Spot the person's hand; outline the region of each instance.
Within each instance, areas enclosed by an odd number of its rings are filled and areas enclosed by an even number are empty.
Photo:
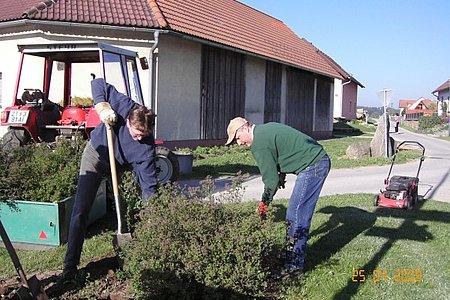
[[[262,200],[260,203],[259,201],[258,209],[258,213],[261,220],[264,220],[266,218],[267,212],[267,206]]]
[[[285,186],[286,180],[285,181],[286,173],[279,172],[278,175],[279,177],[278,188],[283,188],[284,190]]]
[[[99,102],[99,103],[95,105],[95,109],[97,112],[101,121],[105,124],[107,124],[111,126],[115,124],[117,120],[117,116],[116,114],[108,102]]]

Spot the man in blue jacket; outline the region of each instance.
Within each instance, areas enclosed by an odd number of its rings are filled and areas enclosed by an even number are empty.
[[[133,169],[142,191],[141,197],[144,202],[151,196],[155,194],[157,186],[157,178],[155,164],[155,143],[153,133],[155,122],[155,114],[144,106],[138,104],[127,96],[118,92],[115,87],[107,83],[102,78],[91,81],[92,93],[96,110],[102,122],[91,133],[90,139],[87,143],[82,156],[75,201],[72,213],[68,236],[67,250],[64,263],[64,270],[61,277],[63,281],[69,281],[75,278],[77,274],[77,267],[79,263],[86,232],[88,216],[103,176],[110,174],[110,169],[106,128],[106,124],[110,126],[114,132],[115,138],[114,150],[116,163],[119,170]]]

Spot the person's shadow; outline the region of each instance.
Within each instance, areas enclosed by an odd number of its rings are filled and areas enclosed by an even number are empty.
[[[349,243],[361,233],[374,225],[377,218],[375,214],[355,207],[345,206],[346,207],[327,206],[322,208],[314,213],[330,214],[328,221],[324,223],[310,233],[310,239],[316,236],[320,236],[307,249],[306,270],[310,270],[323,263],[333,264],[331,257],[342,249],[345,245]]]

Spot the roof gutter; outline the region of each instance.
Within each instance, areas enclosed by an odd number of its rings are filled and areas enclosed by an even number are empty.
[[[159,29],[123,26],[119,26],[99,24],[70,22],[53,21],[39,20],[22,19],[20,20],[0,22],[0,29],[12,27],[16,27],[22,25],[44,25],[65,27],[74,28],[99,29],[127,31],[139,32],[146,33],[152,33],[155,31],[159,30]]]

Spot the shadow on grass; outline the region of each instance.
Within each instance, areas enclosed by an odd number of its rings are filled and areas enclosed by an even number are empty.
[[[369,274],[375,270],[380,262],[387,254],[397,240],[409,240],[423,242],[434,238],[432,233],[427,230],[427,225],[417,225],[415,221],[430,221],[446,223],[450,223],[450,213],[437,211],[424,211],[420,210],[424,203],[422,200],[413,210],[394,209],[379,207],[372,213],[353,208],[336,209],[332,207],[325,208],[333,214],[329,222],[330,229],[327,235],[319,240],[311,246],[310,251],[314,255],[318,255],[320,258],[313,259],[313,264],[327,259],[337,252],[347,243],[351,241],[358,233],[368,229],[364,234],[368,236],[374,236],[384,238],[388,240],[383,244],[379,250],[365,265],[360,267],[359,270],[365,270],[366,274]],[[346,286],[339,291],[334,295],[333,299],[349,299],[356,294],[358,290],[366,281],[355,283],[350,276]],[[378,217],[385,217],[399,219],[403,220],[402,224],[396,229],[388,228],[377,226],[372,226]],[[336,220],[344,221],[343,225],[337,225]],[[345,216],[334,217],[334,215],[343,213]],[[355,220],[365,220],[361,222],[355,224]],[[339,240],[347,236],[341,243]],[[332,226],[338,226],[334,230]],[[332,244],[338,242],[338,246]],[[322,249],[322,253],[317,250]],[[330,221],[334,218],[336,221]],[[335,237],[328,237],[332,235]],[[342,231],[346,228],[345,232]]]
[[[376,215],[359,208],[346,206],[346,207],[327,206],[320,209],[318,212],[331,215],[328,221],[310,233],[310,236],[325,234],[311,245],[308,249],[308,256],[306,265],[306,269],[310,270],[324,262],[329,260],[333,255],[341,250],[345,245],[349,243],[362,232],[374,225],[376,220]]]
[[[397,241],[406,240],[421,242],[434,239],[433,233],[429,231],[427,225],[417,225],[417,221],[425,222],[430,221],[450,224],[450,213],[434,210],[420,210],[426,201],[419,201],[413,209],[409,210],[378,207],[372,212],[367,211],[359,208],[347,206],[343,207],[331,206],[327,206],[316,211],[325,214],[331,214],[330,218],[310,233],[310,237],[313,236],[323,235],[313,243],[308,245],[308,253],[306,265],[306,270],[311,270],[321,264],[334,264],[332,257],[344,247],[362,233],[368,236],[380,237],[387,240],[372,257],[362,266],[358,267],[359,270],[365,270],[365,274],[368,275],[372,273]],[[337,292],[332,299],[351,299],[357,294],[358,290],[365,282],[359,282],[361,278],[352,278],[350,275],[346,286]],[[378,217],[404,220],[398,228],[390,228],[379,226],[374,226]],[[281,205],[276,205],[278,209],[275,216],[275,220],[279,222],[284,220],[286,212],[286,208]]]
[[[357,136],[362,135],[365,133],[363,131],[350,125],[345,122],[339,122],[333,124],[333,129],[332,133],[334,137],[338,137]]]

